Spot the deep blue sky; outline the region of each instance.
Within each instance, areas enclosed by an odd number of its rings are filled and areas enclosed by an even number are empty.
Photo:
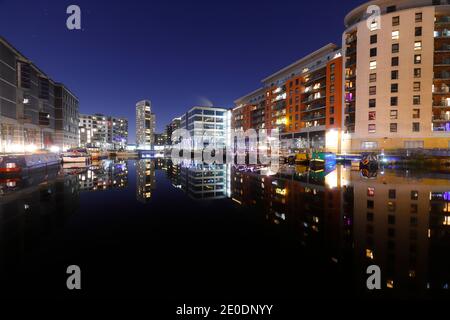
[[[281,2],[261,0],[198,1],[194,0],[174,1],[148,1],[138,0],[116,1],[90,0],[46,0],[38,1],[0,0],[0,34],[54,79],[66,84],[80,99],[80,113],[101,113],[128,117],[130,124],[130,142],[134,142],[135,130],[135,104],[138,100],[151,99],[157,118],[158,131],[162,131],[165,125],[193,105],[205,104],[209,101],[216,106],[231,107],[235,99],[258,88],[262,78],[330,42],[340,43],[345,14],[365,0],[285,1]],[[66,7],[71,4],[80,5],[82,12],[82,31],[69,31],[66,27]]]

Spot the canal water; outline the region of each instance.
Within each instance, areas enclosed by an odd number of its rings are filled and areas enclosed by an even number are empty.
[[[221,301],[243,299],[274,301],[289,299],[336,297],[381,298],[400,297],[433,298],[447,295],[450,282],[450,176],[443,173],[385,170],[369,175],[341,166],[324,171],[310,171],[305,167],[285,167],[276,175],[264,175],[226,166],[174,165],[169,161],[160,159],[132,161],[102,161],[85,170],[59,167],[18,179],[2,179],[0,185],[0,293],[9,297],[30,297],[149,298],[179,301]],[[81,267],[82,290],[75,292],[66,289],[67,269],[71,264]],[[378,265],[381,271],[381,291],[367,291],[367,269],[369,265]]]

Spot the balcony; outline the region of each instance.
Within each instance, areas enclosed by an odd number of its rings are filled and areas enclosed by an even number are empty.
[[[323,78],[326,78],[326,73],[322,72],[324,73],[320,72],[322,73],[314,74],[306,81],[305,81],[304,85],[305,87],[310,86],[313,82]]]
[[[326,97],[326,95],[322,95],[319,97],[315,97],[312,95],[307,98],[308,99],[302,100],[303,105],[304,104],[308,104],[313,102],[316,101],[323,99],[327,98]]]
[[[434,37],[437,38],[449,38],[450,36],[450,30],[444,30],[442,31],[434,31]]]
[[[445,44],[443,45],[435,48],[435,52],[450,52],[450,46],[449,44]]]
[[[446,102],[448,101],[443,101],[439,103],[434,103],[433,106],[433,108],[450,108],[450,101]]]
[[[346,107],[345,109],[345,113],[348,114],[350,114],[355,113],[356,109],[354,106],[349,106],[351,107]]]
[[[435,115],[434,115],[432,119],[433,122],[446,122],[450,121],[450,113],[447,114]]]
[[[450,72],[442,72],[440,73],[435,73],[434,75],[434,79],[441,80],[450,80]]]
[[[444,86],[440,88],[434,88],[432,92],[434,93],[432,94],[450,94],[450,88],[446,86]]]
[[[357,50],[356,46],[352,46],[352,47],[347,48],[345,55],[346,53],[346,56],[350,56],[356,54]]]
[[[302,116],[301,121],[305,122],[308,121],[312,121],[317,120],[324,119],[326,118],[325,114],[317,113],[315,114],[308,115],[306,116]]]
[[[347,46],[348,45],[356,43],[357,39],[357,36],[356,35],[352,35],[352,36],[347,37],[346,42]]]
[[[346,68],[349,68],[356,65],[357,61],[356,59],[349,59],[346,63]]]
[[[311,105],[300,112],[302,113],[311,112],[311,111],[325,109],[326,107],[326,105],[322,104],[318,104],[314,105]]]
[[[348,117],[350,118],[346,118],[344,122],[345,126],[350,127],[354,126],[355,124],[355,120],[356,119],[352,118]]]
[[[443,59],[439,61],[435,61],[434,65],[437,66],[450,66],[450,59]]]
[[[450,17],[447,16],[444,16],[436,18],[435,23],[437,25],[441,25],[450,24]]]

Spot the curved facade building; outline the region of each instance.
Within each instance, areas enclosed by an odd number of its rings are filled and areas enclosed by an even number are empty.
[[[344,75],[343,119],[344,131],[342,145],[344,151],[356,151],[425,148],[430,149],[450,147],[450,1],[422,0],[380,0],[369,2],[351,11],[345,18],[346,29],[343,35]]]

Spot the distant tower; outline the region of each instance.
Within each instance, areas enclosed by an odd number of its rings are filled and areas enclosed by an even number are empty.
[[[151,108],[151,102],[147,100],[143,100],[136,104],[136,143],[138,149],[151,150],[154,144],[154,134],[155,130],[156,120],[155,114],[152,113]]]

